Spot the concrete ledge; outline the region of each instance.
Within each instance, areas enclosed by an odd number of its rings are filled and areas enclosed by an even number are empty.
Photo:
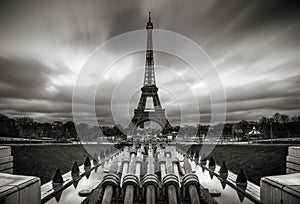
[[[279,204],[283,203],[287,204],[300,203],[300,173],[295,173],[297,174],[291,174],[276,176],[263,177],[261,180],[261,187],[261,191],[260,196],[261,203],[266,203]]]
[[[6,204],[40,204],[41,202],[41,190],[40,185],[41,187],[40,179],[36,177],[29,176],[11,175],[13,174],[0,173],[0,184],[1,182],[0,191],[0,201]]]

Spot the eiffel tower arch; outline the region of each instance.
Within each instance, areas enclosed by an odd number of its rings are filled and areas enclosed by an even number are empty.
[[[156,85],[155,78],[154,64],[153,51],[152,36],[153,24],[151,21],[150,11],[149,14],[149,20],[146,27],[147,31],[147,41],[146,60],[145,65],[144,84],[141,89],[142,93],[139,101],[138,106],[134,111],[134,115],[127,129],[132,133],[139,127],[144,127],[144,123],[148,121],[154,122],[160,125],[162,129],[170,130],[171,126],[167,118],[165,113],[165,109],[162,108],[158,94],[158,89]],[[147,104],[148,98],[152,99],[153,105],[152,109],[147,108]]]

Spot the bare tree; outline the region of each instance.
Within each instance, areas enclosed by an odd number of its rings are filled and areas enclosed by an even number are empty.
[[[293,122],[298,122],[298,117],[299,116],[295,115],[293,116],[292,116],[290,120]]]
[[[259,123],[264,124],[269,122],[268,118],[266,117],[262,117],[259,122]]]
[[[284,114],[283,113],[280,117],[280,119],[284,125],[285,124],[289,121],[289,116]]]
[[[276,112],[273,116],[274,122],[278,123],[281,117],[281,114],[277,112],[277,114]]]

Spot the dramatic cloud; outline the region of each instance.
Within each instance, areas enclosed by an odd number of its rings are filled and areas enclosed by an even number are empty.
[[[88,1],[75,0],[45,1],[36,0],[20,1],[11,0],[0,2],[0,111],[13,117],[30,116],[40,121],[55,120],[68,120],[72,118],[72,96],[74,85],[82,67],[92,52],[105,41],[123,33],[144,28],[147,20],[148,11],[152,11],[152,17],[155,29],[164,29],[182,34],[199,44],[206,52],[217,67],[227,96],[227,121],[256,120],[263,116],[271,116],[275,111],[292,115],[300,113],[300,42],[299,5],[298,1],[277,0],[268,2],[257,0],[216,0],[212,1],[198,0],[187,1],[179,0],[150,1],[146,0],[126,0],[122,1],[110,0]],[[210,78],[202,79],[196,76],[190,66],[177,57],[165,53],[155,52],[156,77],[161,101],[172,123],[181,122],[177,115],[184,114],[188,123],[196,123],[200,117],[201,122],[209,122],[211,115],[211,90],[207,90],[206,83]],[[97,90],[95,98],[97,118],[106,124],[112,123],[114,113],[120,113],[118,122],[127,123],[137,105],[143,80],[144,52],[138,52],[127,56],[115,63],[103,79],[101,86]],[[92,85],[97,84],[99,79],[95,78],[95,74],[91,74],[79,87],[81,95],[80,103],[82,120],[89,122],[92,116],[88,111],[88,91]],[[207,71],[212,67],[200,63],[196,69]],[[115,55],[118,50],[107,50],[107,58]],[[215,107],[223,106],[225,101],[218,101]],[[183,46],[182,51],[189,52]]]

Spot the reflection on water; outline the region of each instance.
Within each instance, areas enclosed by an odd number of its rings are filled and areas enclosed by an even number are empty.
[[[55,195],[55,199],[58,203],[59,202],[62,195],[62,191],[60,190],[63,186],[63,184],[62,183],[58,184],[53,183],[52,186],[54,190],[54,191],[58,191]]]
[[[226,187],[226,180],[228,176],[228,173],[220,173],[220,177],[222,178],[219,179],[221,183],[223,189],[227,188]]]
[[[111,160],[105,162],[104,166],[105,167],[101,166],[92,171],[87,175],[83,177],[72,185],[63,191],[56,194],[55,197],[48,201],[47,204],[55,204],[59,203],[68,204],[75,204],[80,203],[86,198],[84,197],[77,196],[80,190],[89,189],[93,189],[98,185],[99,185],[102,180],[102,179],[105,174],[103,173],[104,169],[109,167],[109,162],[110,164]]]
[[[225,180],[227,179],[229,173],[222,173],[219,178],[212,173],[208,171],[204,168],[200,166],[195,164],[195,162],[191,162],[192,168],[198,176],[200,183],[203,187],[221,192],[221,196],[215,198],[216,201],[221,204],[235,204],[239,203],[248,204],[252,204],[253,202],[243,195],[244,194],[237,191],[230,186],[226,184]],[[108,160],[110,161],[105,161],[104,166],[102,165],[96,168],[87,175],[81,178],[82,179],[77,179],[75,183],[63,191],[56,194],[55,197],[48,201],[47,203],[54,204],[60,203],[67,204],[73,204],[80,203],[86,198],[78,196],[79,191],[86,189],[90,190],[95,188],[102,180],[105,174],[103,170],[109,167],[112,160]],[[117,157],[122,157],[129,151],[125,149],[126,150]],[[183,162],[183,157],[181,154],[177,154],[177,157]],[[240,188],[245,190],[247,186],[237,186]],[[204,160],[199,162],[202,163],[208,163]],[[214,166],[210,164],[210,168],[214,168]],[[77,167],[74,168],[76,173],[77,171]],[[75,179],[75,175],[73,175]],[[206,165],[209,166],[209,164]]]
[[[237,192],[240,202],[243,202],[245,197],[245,196],[242,192],[238,191]],[[247,186],[247,184],[237,184],[237,188],[238,187],[244,191],[246,190]]]
[[[203,187],[210,189],[215,189],[220,191],[221,192],[221,196],[219,197],[215,197],[215,199],[218,203],[223,204],[236,204],[234,203],[252,204],[253,202],[247,198],[241,193],[237,191],[228,185],[226,185],[225,179],[227,178],[228,174],[227,175],[223,174],[222,176],[224,177],[220,178],[215,177],[217,176],[210,175],[210,173],[206,170],[193,162],[192,161],[192,166],[198,176],[200,182]]]
[[[215,200],[220,204],[241,204],[239,203],[248,204],[253,204],[253,202],[246,197],[243,193],[239,192],[231,187],[232,186],[227,185],[226,180],[228,176],[228,172],[226,164],[222,164],[220,171],[222,172],[220,175],[221,178],[216,177],[213,173],[209,172],[205,167],[202,167],[205,166],[211,169],[215,169],[215,161],[214,163],[212,156],[210,160],[211,165],[207,164],[207,159],[205,155],[204,153],[202,158],[199,163],[203,166],[197,165],[193,160],[191,163],[193,170],[197,175],[199,179],[200,184],[205,188],[207,188],[211,190],[216,190],[221,192],[221,196],[217,197],[215,197]],[[184,157],[181,153],[178,152],[176,156],[182,161],[183,161]],[[242,190],[246,190],[245,186],[239,186]]]

